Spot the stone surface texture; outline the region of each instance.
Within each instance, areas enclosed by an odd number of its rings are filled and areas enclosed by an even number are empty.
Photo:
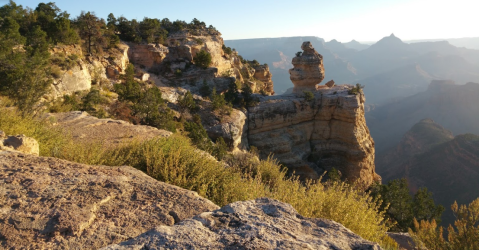
[[[168,47],[164,46],[160,44],[144,44],[128,43],[129,48],[128,53],[129,60],[136,65],[140,65],[147,68],[150,68],[161,63],[165,58],[169,51]]]
[[[208,135],[211,139],[215,140],[222,136],[226,143],[230,148],[230,150],[241,149],[247,149],[247,139],[245,133],[247,129],[246,115],[241,111],[234,109],[230,116],[225,116],[220,122],[216,122],[210,123],[205,124],[205,129]]]
[[[123,142],[127,142],[133,140],[145,140],[160,136],[163,137],[167,137],[171,135],[171,132],[144,125],[134,125],[125,121],[109,119],[101,119],[91,116],[87,112],[77,111],[71,111],[73,112],[47,114],[47,118],[54,122],[55,126],[59,126],[69,131],[72,135],[75,141],[88,141],[97,140],[107,144],[115,144]]]
[[[399,250],[415,250],[416,248],[416,246],[411,237],[408,233],[397,233],[387,232],[388,236],[395,240],[398,244],[399,246]]]
[[[62,69],[60,77],[55,79],[52,87],[53,91],[52,96],[54,98],[60,97],[66,94],[71,94],[77,91],[91,90],[92,83],[97,83],[103,79],[109,81],[108,78],[112,79],[116,79],[118,75],[123,73],[129,62],[127,53],[129,47],[125,44],[121,43],[116,48],[112,49],[107,53],[102,56],[84,55],[80,46],[78,45],[57,45],[51,49],[51,55],[62,57],[68,57],[74,55],[78,57],[76,64],[70,70]]]
[[[382,249],[379,245],[365,240],[355,234],[340,224],[330,220],[305,218],[298,214],[291,205],[267,198],[260,198],[255,200],[231,203],[216,211],[203,213],[191,219],[185,220],[173,226],[159,226],[154,229],[126,242],[102,248],[104,250],[139,249],[308,249],[377,250]]]
[[[323,63],[323,57],[315,50],[310,42],[307,41],[302,44],[301,48],[303,51],[301,55],[297,56],[292,59],[293,68],[289,70],[290,78],[294,85],[293,92],[300,93],[306,90],[314,90],[319,83],[324,79],[325,73]]]
[[[200,197],[194,192],[154,180],[142,172],[131,167],[115,167],[83,165],[53,158],[40,157],[10,152],[0,152],[0,233],[1,237],[0,246],[4,249],[97,249],[108,245],[125,241],[159,225],[172,225],[177,222],[201,213],[219,208],[210,201]]]
[[[263,158],[271,154],[290,169],[302,177],[316,179],[326,171],[330,170],[334,167],[341,172],[343,179],[368,187],[375,181],[380,181],[380,176],[375,173],[374,156],[375,151],[374,142],[370,135],[364,116],[364,103],[365,99],[363,94],[349,95],[347,91],[353,87],[350,85],[340,85],[330,88],[326,88],[314,91],[314,99],[310,101],[305,100],[304,95],[294,94],[265,97],[260,97],[260,102],[257,106],[248,108],[248,128],[247,137],[250,146],[256,146]]]
[[[25,136],[26,135],[6,136],[3,131],[0,131],[0,151],[16,151],[21,152],[27,154],[39,155],[39,145],[37,141],[33,138]]]

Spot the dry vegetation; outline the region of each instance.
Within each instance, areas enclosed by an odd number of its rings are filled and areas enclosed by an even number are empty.
[[[50,156],[87,164],[104,165],[129,165],[142,170],[155,179],[195,191],[221,206],[235,201],[253,199],[259,197],[271,197],[292,204],[303,216],[327,218],[339,222],[354,232],[369,240],[385,244],[391,240],[385,236],[387,228],[383,220],[383,213],[372,199],[366,194],[343,183],[334,183],[324,184],[316,182],[301,183],[296,177],[288,177],[285,170],[280,167],[275,161],[270,159],[261,162],[254,154],[229,155],[225,162],[231,163],[226,168],[224,162],[217,162],[213,157],[207,157],[191,144],[190,140],[183,135],[175,134],[168,138],[159,138],[141,142],[134,142],[111,148],[105,147],[99,142],[93,142],[86,144],[77,144],[66,134],[52,126],[50,122],[35,119],[31,117],[20,117],[14,108],[8,108],[0,104],[0,127],[8,134],[15,134],[22,133],[38,140],[41,146],[41,155]]]

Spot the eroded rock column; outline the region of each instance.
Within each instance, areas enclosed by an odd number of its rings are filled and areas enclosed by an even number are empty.
[[[300,93],[306,90],[312,91],[316,89],[316,85],[320,83],[324,79],[325,73],[323,63],[323,56],[316,52],[311,43],[312,42],[307,41],[302,44],[301,48],[303,52],[292,59],[293,68],[289,70],[290,78],[294,85],[293,93]]]

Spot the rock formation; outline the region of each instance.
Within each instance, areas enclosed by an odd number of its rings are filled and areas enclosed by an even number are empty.
[[[169,51],[168,47],[164,46],[160,44],[146,44],[128,43],[129,48],[128,53],[129,60],[136,65],[139,65],[148,68],[158,65],[164,60]]]
[[[273,88],[272,75],[269,69],[268,65],[259,65],[254,68],[255,72],[253,77],[261,81],[264,85],[263,90],[266,94],[273,95],[275,93]]]
[[[304,97],[293,94],[278,96],[262,97],[258,106],[248,108],[248,129],[247,136],[249,145],[257,147],[262,157],[266,157],[271,154],[290,169],[301,176],[314,179],[334,167],[341,172],[343,178],[351,182],[357,182],[366,188],[375,181],[379,181],[380,177],[375,173],[374,156],[374,142],[370,135],[364,116],[364,97],[362,93],[353,96],[347,93],[352,86],[346,85],[339,85],[331,88],[325,88],[314,91],[314,99],[308,101]]]
[[[2,131],[0,131],[0,151],[16,151],[21,152],[27,154],[39,155],[39,144],[34,138],[28,137],[24,135],[8,136]]]
[[[118,143],[136,139],[143,140],[149,139],[160,136],[163,137],[171,136],[171,132],[144,125],[134,125],[125,121],[109,119],[101,119],[91,116],[87,112],[77,111],[71,111],[73,112],[61,113],[55,113],[49,114],[46,116],[55,122],[55,126],[59,126],[69,131],[76,141],[86,141],[97,140],[107,144]]]
[[[115,167],[83,165],[53,158],[40,157],[10,152],[0,152],[0,244],[2,249],[96,249],[133,238],[159,225],[171,225],[204,212],[219,208],[209,200],[200,197],[194,192],[154,180],[142,172],[131,167]]]
[[[325,74],[323,64],[323,57],[317,52],[315,50],[310,42],[303,42],[301,49],[304,51],[292,59],[293,68],[289,70],[290,78],[294,85],[293,93],[300,93],[306,90],[315,90],[317,84],[319,84],[324,78]]]
[[[350,231],[340,224],[330,220],[305,218],[298,214],[292,206],[275,200],[264,198],[260,198],[252,201],[235,202],[215,211],[202,213],[195,217],[181,222],[173,226],[159,226],[131,240],[103,248],[103,250],[149,249],[310,249],[377,250],[382,249],[379,245],[365,240]]]
[[[53,98],[61,97],[66,94],[71,94],[77,91],[91,90],[92,83],[97,84],[103,79],[107,80],[107,78],[114,80],[117,80],[119,74],[124,73],[129,61],[127,53],[129,47],[122,43],[115,48],[110,49],[106,54],[100,57],[100,56],[83,55],[81,47],[78,45],[59,45],[52,48],[51,53],[53,57],[57,57],[66,60],[66,58],[74,58],[74,65],[70,68],[57,68],[60,70],[59,75],[55,79],[52,87],[53,91]]]
[[[171,62],[181,58],[191,62],[199,50],[205,50],[212,55],[212,62],[211,67],[217,68],[220,73],[232,68],[232,61],[226,58],[222,48],[224,41],[219,32],[212,33],[204,30],[195,30],[193,31],[186,30],[178,32],[169,35],[167,41],[170,51],[169,58]]]

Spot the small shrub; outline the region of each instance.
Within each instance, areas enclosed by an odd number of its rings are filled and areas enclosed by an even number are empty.
[[[214,157],[220,161],[223,160],[227,153],[228,148],[223,138],[224,137],[219,137],[216,141],[214,146],[212,152],[211,152]]]
[[[183,73],[181,70],[182,69],[176,69],[174,73],[176,77],[181,77]]]
[[[50,69],[50,72],[52,76],[56,79],[60,79],[63,75],[63,73],[60,67],[56,65],[52,65]]]
[[[194,38],[194,41],[199,45],[203,45],[204,43],[202,39],[198,38]]]
[[[211,94],[211,89],[207,82],[205,81],[207,80],[204,80],[202,85],[199,90],[200,95],[204,97],[210,96]]]
[[[479,249],[479,197],[477,199],[471,202],[468,206],[464,205],[458,206],[457,202],[451,205],[451,209],[453,212],[456,219],[454,226],[450,225],[448,226],[447,241],[443,237],[443,227],[438,227],[435,220],[428,221],[424,220],[420,222],[414,219],[414,230],[409,229],[409,233],[416,244],[421,249],[473,249],[471,250]]]
[[[358,82],[355,87],[354,87],[348,91],[348,94],[352,95],[356,95],[364,93],[363,92],[363,90],[364,86],[359,84]]]
[[[178,101],[178,105],[182,111],[183,112],[186,110],[191,111],[189,112],[195,111],[197,110],[197,106],[192,94],[191,93],[190,91],[187,91],[184,96],[179,98]]]
[[[212,59],[211,54],[204,50],[200,50],[200,51],[196,53],[195,57],[193,59],[195,65],[204,69],[208,68],[212,61]]]
[[[217,94],[216,89],[216,87],[214,87],[212,92],[211,95],[212,108],[213,110],[217,110],[225,106],[226,106],[226,102],[224,97],[225,96],[221,94]]]
[[[304,99],[308,102],[310,102],[314,100],[315,99],[314,94],[310,91],[303,91],[304,97]]]
[[[296,58],[297,57],[300,57],[301,56],[303,52],[299,51],[295,53]]]
[[[222,48],[224,53],[227,55],[231,55],[233,51],[230,47],[227,47],[223,44]]]

